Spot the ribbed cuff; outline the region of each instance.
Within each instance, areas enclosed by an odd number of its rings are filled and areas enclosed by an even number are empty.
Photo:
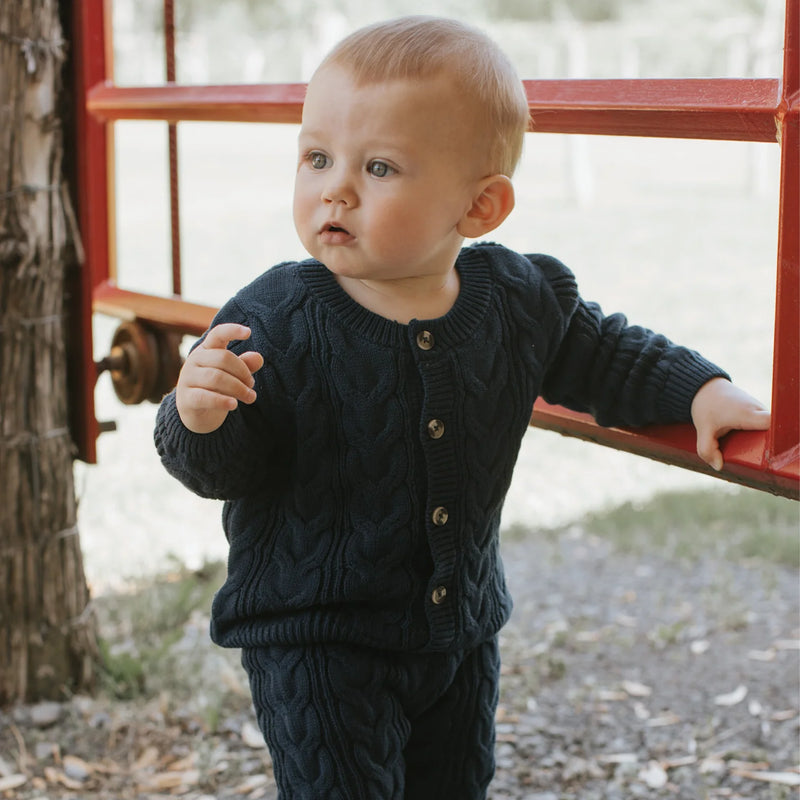
[[[658,416],[666,421],[686,422],[691,420],[691,404],[698,390],[712,378],[721,377],[730,381],[730,377],[724,370],[700,356],[697,352],[690,350],[683,350],[683,357],[671,364],[668,376],[658,402]]]

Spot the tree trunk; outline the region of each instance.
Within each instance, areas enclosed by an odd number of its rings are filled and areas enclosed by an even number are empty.
[[[58,0],[1,0],[0,5],[0,704],[57,697],[91,688],[96,658],[96,626],[83,569],[78,532],[72,467],[74,450],[68,427],[65,290],[66,264],[74,251],[65,215],[66,192],[62,175],[62,72],[66,48],[59,19]]]

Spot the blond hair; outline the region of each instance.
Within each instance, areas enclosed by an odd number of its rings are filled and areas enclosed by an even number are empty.
[[[336,65],[346,68],[357,83],[364,85],[388,80],[429,78],[445,73],[454,81],[456,88],[472,99],[481,130],[475,132],[484,138],[487,167],[490,174],[512,175],[521,157],[524,135],[528,125],[529,111],[523,86],[510,60],[494,41],[480,30],[454,20],[427,16],[409,16],[365,26],[344,38],[325,58],[319,68]]]

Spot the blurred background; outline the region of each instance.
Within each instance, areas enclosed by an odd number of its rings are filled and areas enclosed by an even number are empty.
[[[575,270],[583,295],[696,349],[726,368],[738,383],[767,404],[770,397],[778,200],[779,148],[770,144],[530,134],[516,179],[517,209],[491,238],[523,252],[548,252]],[[779,77],[783,36],[783,2],[776,0],[445,0],[340,0],[322,4],[305,0],[187,0],[176,2],[177,81],[196,84],[306,81],[328,47],[350,31],[376,19],[414,12],[457,17],[487,30],[512,57],[522,78],[673,77]],[[208,123],[179,123],[182,258],[185,297],[218,306],[252,278],[279,261],[306,257],[292,227],[291,206],[297,127],[286,125]],[[156,406],[121,406],[106,374],[97,382],[97,419],[116,421],[118,430],[100,436],[97,466],[76,465],[80,528],[87,576],[95,592],[165,569],[170,558],[192,567],[227,554],[218,503],[195,498],[162,470],[151,442]],[[638,503],[671,489],[698,488],[713,492],[749,492],[714,479],[531,428],[526,437],[504,515],[504,525],[536,529],[566,524],[590,512],[627,502]],[[167,133],[164,122],[120,122],[115,125],[118,282],[122,287],[154,293],[170,292],[170,256]],[[113,0],[115,82],[121,86],[164,83],[163,0]],[[95,318],[96,358],[106,355],[117,321]]]

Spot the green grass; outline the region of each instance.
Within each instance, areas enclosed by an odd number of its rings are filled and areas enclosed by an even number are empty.
[[[169,571],[154,577],[138,581],[125,592],[101,597],[96,602],[100,626],[101,675],[104,688],[115,697],[126,699],[151,694],[161,683],[161,678],[156,682],[153,676],[163,676],[164,667],[174,661],[173,647],[180,641],[194,612],[208,613],[213,595],[224,579],[225,567],[224,563],[208,563],[198,570],[191,570],[176,562]]]
[[[657,552],[662,556],[695,561],[707,554],[733,561],[749,560],[795,568],[800,567],[800,503],[754,490],[723,491],[693,490],[662,493],[643,503],[627,502],[615,508],[588,514],[578,523],[584,531],[610,541],[618,551],[640,555]]]

